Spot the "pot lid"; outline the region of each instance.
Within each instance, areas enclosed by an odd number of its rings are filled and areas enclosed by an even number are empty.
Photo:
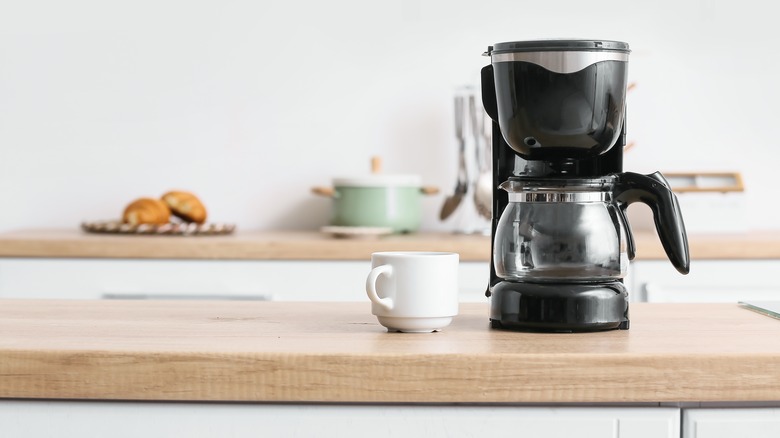
[[[403,174],[394,175],[388,174],[371,174],[373,175],[358,176],[352,177],[334,178],[333,183],[334,187],[386,187],[390,186],[397,187],[421,187],[421,179],[419,175]]]

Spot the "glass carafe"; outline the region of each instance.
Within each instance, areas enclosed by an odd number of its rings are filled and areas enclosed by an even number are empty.
[[[529,282],[597,282],[614,281],[625,276],[629,263],[627,229],[624,213],[612,197],[617,179],[613,176],[583,179],[527,178],[510,179],[499,186],[508,192],[508,205],[501,216],[496,231],[493,256],[496,273],[502,279]]]

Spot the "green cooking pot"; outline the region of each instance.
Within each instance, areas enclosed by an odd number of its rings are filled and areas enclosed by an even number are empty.
[[[382,227],[391,228],[395,234],[413,232],[419,228],[422,218],[422,209],[421,200],[423,196],[438,193],[438,188],[421,187],[419,176],[413,175],[380,175],[350,178],[337,178],[333,180],[333,188],[316,187],[312,190],[318,194],[331,197],[333,201],[331,225],[350,227]]]

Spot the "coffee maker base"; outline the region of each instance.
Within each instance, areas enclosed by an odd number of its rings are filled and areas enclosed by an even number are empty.
[[[629,328],[628,309],[628,296],[625,286],[619,281],[600,283],[555,284],[503,281],[496,284],[491,290],[491,327],[500,329],[526,331],[565,332],[581,332],[619,329],[624,330]]]

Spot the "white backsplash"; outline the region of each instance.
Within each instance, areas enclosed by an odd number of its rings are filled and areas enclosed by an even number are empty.
[[[71,227],[83,220],[118,217],[126,203],[139,196],[157,196],[174,187],[197,192],[210,210],[212,220],[236,222],[241,228],[316,228],[327,223],[329,200],[309,194],[312,186],[329,184],[332,177],[368,172],[370,156],[382,155],[386,172],[421,174],[424,184],[442,187],[442,194],[424,199],[424,229],[450,229],[455,225],[437,220],[442,201],[455,184],[456,167],[452,96],[458,85],[478,83],[479,69],[489,61],[480,55],[490,44],[501,41],[558,37],[610,38],[631,44],[630,81],[638,83],[628,98],[628,138],[637,144],[625,157],[625,169],[642,172],[657,171],[730,170],[743,172],[747,190],[745,201],[751,229],[780,227],[780,210],[774,201],[780,149],[774,143],[778,117],[780,57],[774,56],[778,29],[768,2],[650,2],[640,5],[613,0],[545,2],[490,0],[476,1],[441,1],[221,2],[143,1],[128,3],[41,0],[36,2],[4,2],[0,12],[0,230],[24,227]]]

